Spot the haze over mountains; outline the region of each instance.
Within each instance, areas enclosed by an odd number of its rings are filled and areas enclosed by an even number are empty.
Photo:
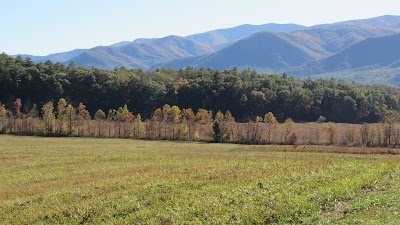
[[[289,75],[319,77],[334,77],[346,80],[356,80],[362,82],[392,83],[400,84],[400,79],[395,78],[400,76],[400,35],[400,16],[383,16],[375,18],[340,22],[309,27],[293,24],[242,25],[237,27],[212,31],[185,37],[173,36],[155,39],[138,39],[131,42],[127,41],[108,46],[101,46],[86,50],[74,50],[70,52],[53,54],[48,56],[29,56],[34,61],[44,61],[49,60],[68,63],[73,61],[76,66],[95,67],[106,69],[112,69],[116,67],[135,68],[150,70],[160,67],[169,67],[178,69],[190,66],[198,68],[200,67],[224,70],[234,67],[241,69],[249,68],[264,72],[279,73],[287,72]],[[376,79],[379,74],[383,75]]]

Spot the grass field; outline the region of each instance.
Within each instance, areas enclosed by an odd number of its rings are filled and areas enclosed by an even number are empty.
[[[0,135],[0,224],[145,224],[260,224],[264,223],[293,224],[400,224],[400,155],[348,154],[310,152],[304,147],[302,152],[290,152],[291,146],[252,146],[224,144],[189,143],[108,139],[20,137]],[[323,151],[327,146],[312,147],[309,151]]]

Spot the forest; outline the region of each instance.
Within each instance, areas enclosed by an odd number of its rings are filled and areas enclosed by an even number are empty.
[[[181,109],[192,109],[193,113],[205,108],[215,115],[218,111],[225,113],[229,111],[237,122],[255,121],[257,116],[262,117],[269,112],[273,113],[279,123],[283,123],[288,117],[297,122],[316,122],[321,116],[330,122],[345,123],[359,123],[394,122],[398,120],[400,89],[395,87],[379,85],[363,85],[332,79],[323,80],[301,79],[291,77],[287,74],[278,75],[274,74],[260,74],[250,69],[240,71],[235,68],[223,71],[202,68],[200,69],[188,68],[179,70],[169,69],[157,69],[151,72],[134,69],[117,68],[111,71],[94,68],[89,69],[56,63],[49,61],[42,63],[33,63],[29,58],[11,57],[3,53],[0,57],[0,105],[14,117],[19,117],[15,113],[15,99],[20,99],[21,103],[20,112],[27,116],[35,106],[39,117],[43,114],[41,107],[50,102],[56,106],[61,97],[76,110],[80,103],[84,104],[90,118],[94,118],[97,111],[102,110],[106,115],[109,110],[117,111],[125,105],[135,115],[140,114],[143,120],[151,119],[156,109],[161,108],[165,105],[176,106]]]

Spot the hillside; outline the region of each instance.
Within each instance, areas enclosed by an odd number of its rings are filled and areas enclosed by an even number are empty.
[[[112,69],[116,67],[137,68],[147,69],[155,63],[164,62],[178,58],[182,58],[207,54],[213,52],[211,48],[205,45],[197,43],[187,38],[175,36],[170,36],[164,38],[138,44],[131,44],[120,47],[98,47],[88,50],[71,60],[78,66],[89,67],[93,66],[101,68]]]
[[[363,27],[384,28],[397,28],[400,23],[400,16],[392,15],[385,15],[383,16],[382,16],[371,18],[366,19],[352,20],[334,23],[333,24],[329,24],[317,25],[310,28],[322,28],[326,27],[335,28],[358,27]]]
[[[274,24],[252,25],[247,24],[231,28],[224,29],[220,29],[198,34],[187,36],[187,38],[191,39],[197,42],[209,45],[216,49],[220,49],[224,47],[228,44],[235,42],[246,37],[258,32],[264,31],[285,32],[291,32],[296,30],[300,30],[305,28],[304,26],[295,24]]]
[[[323,27],[295,31],[290,33],[262,32],[255,34],[248,38],[243,39],[221,50],[210,55],[196,58],[182,59],[178,59],[158,66],[165,67],[180,68],[184,68],[188,66],[201,67],[209,67],[215,69],[228,69],[233,67],[244,68],[251,68],[259,71],[278,72],[283,72],[293,69],[311,61],[323,59],[343,50],[356,43],[371,37],[381,37],[386,35],[397,34],[400,30],[395,29],[358,27],[350,28],[337,28],[329,29],[328,27],[322,28]]]
[[[303,26],[294,24],[266,24],[264,25],[244,25],[232,28],[222,29],[193,35],[186,37],[171,36],[163,38],[149,39],[140,38],[132,42],[121,42],[108,46],[102,46],[90,49],[75,58],[71,59],[77,65],[87,67],[95,66],[100,68],[111,69],[119,67],[148,69],[166,62],[172,60],[205,55],[216,51],[226,45],[262,30],[270,30],[286,32],[304,28]]]
[[[399,83],[398,75],[400,75],[400,34],[393,35],[377,38],[370,38],[355,44],[352,46],[334,55],[321,60],[309,63],[291,73],[295,75],[310,75],[318,77],[327,77],[331,76],[347,80],[367,81],[377,83]]]
[[[261,32],[241,40],[213,54],[199,58],[193,62],[188,61],[195,67],[203,67],[223,70],[234,67],[243,68],[250,67],[265,71],[279,71],[302,65],[307,62],[321,57],[321,55],[309,49],[304,47],[293,40],[292,36],[284,33],[266,32]],[[174,61],[171,63],[182,63],[178,61]],[[165,66],[173,65],[172,64],[166,65]]]

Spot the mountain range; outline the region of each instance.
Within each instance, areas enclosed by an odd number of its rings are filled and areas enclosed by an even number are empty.
[[[168,36],[163,38],[143,39],[121,42],[108,46],[100,46],[89,49],[79,49],[68,52],[52,54],[48,56],[38,56],[20,55],[24,57],[30,57],[34,62],[50,60],[65,63],[74,62],[76,66],[91,67],[97,67],[105,69],[113,69],[117,67],[136,68],[151,70],[161,67],[167,67],[179,69],[190,66],[198,68],[203,67],[223,70],[235,67],[241,69],[250,68],[261,72],[278,73],[285,72],[292,76],[321,77],[331,77],[367,83],[384,83],[400,85],[400,60],[400,16],[383,16],[369,19],[347,21],[330,24],[323,24],[310,27],[294,24],[243,25],[231,28],[216,30],[184,37],[176,36]]]

